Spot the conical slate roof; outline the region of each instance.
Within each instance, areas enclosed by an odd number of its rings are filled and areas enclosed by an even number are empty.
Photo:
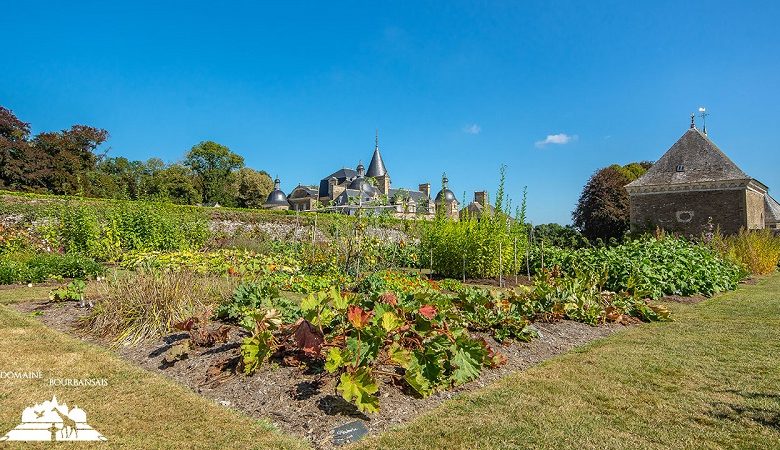
[[[752,178],[746,174],[717,147],[708,137],[696,128],[690,128],[644,175],[627,185],[628,188],[636,187],[733,180],[744,180]]]
[[[383,162],[379,149],[378,142],[374,150],[368,169],[366,176],[371,177],[376,177],[383,176],[387,175],[387,171]]]

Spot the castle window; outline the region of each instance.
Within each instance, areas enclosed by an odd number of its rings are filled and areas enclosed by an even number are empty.
[[[680,164],[676,166],[676,171],[679,172],[684,172],[685,170],[685,169],[684,165]]]

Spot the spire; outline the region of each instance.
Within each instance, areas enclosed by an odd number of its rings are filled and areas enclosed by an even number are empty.
[[[706,118],[709,114],[706,112],[706,108],[704,107],[699,107],[699,112],[702,119],[703,125],[703,130],[702,130],[705,135],[707,134],[706,125]]]
[[[692,112],[690,116],[691,120],[690,129],[695,129],[695,116]]]
[[[280,190],[280,180],[278,176],[278,174],[274,181],[274,190]]]
[[[379,148],[378,134],[378,130],[377,128],[375,138],[375,148],[366,175],[370,177],[377,177],[384,176],[388,175],[387,171],[383,162]]]
[[[448,188],[448,179],[445,171],[442,176],[442,188],[443,190]]]

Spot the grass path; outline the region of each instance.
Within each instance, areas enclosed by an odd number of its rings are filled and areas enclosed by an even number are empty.
[[[213,403],[160,375],[153,374],[125,363],[109,351],[48,328],[36,321],[2,305],[17,300],[16,295],[39,295],[35,288],[24,288],[16,291],[0,291],[0,371],[43,371],[43,380],[15,380],[0,377],[0,437],[19,423],[22,409],[57,395],[58,400],[67,402],[70,407],[77,405],[86,411],[88,423],[108,438],[108,443],[80,444],[71,448],[198,449],[234,448],[249,449],[291,449],[308,448],[302,441],[281,435],[264,422],[257,421]],[[49,377],[66,378],[105,378],[109,384],[104,387],[49,387]],[[0,442],[0,448],[51,448],[51,443]]]
[[[512,449],[527,448],[618,449],[635,448],[660,449],[725,448],[780,449],[780,273],[758,283],[693,305],[672,305],[676,322],[639,326],[598,341],[523,372],[506,378],[492,386],[455,399],[400,428],[360,443],[359,449]]]

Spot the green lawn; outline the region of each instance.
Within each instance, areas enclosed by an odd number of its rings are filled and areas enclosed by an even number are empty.
[[[757,285],[742,287],[737,291],[716,297],[695,305],[672,305],[676,321],[672,323],[648,324],[632,328],[507,378],[489,387],[455,399],[404,426],[361,443],[357,448],[450,449],[484,449],[549,448],[598,449],[652,448],[656,449],[723,448],[780,449],[780,274],[776,274]]]

